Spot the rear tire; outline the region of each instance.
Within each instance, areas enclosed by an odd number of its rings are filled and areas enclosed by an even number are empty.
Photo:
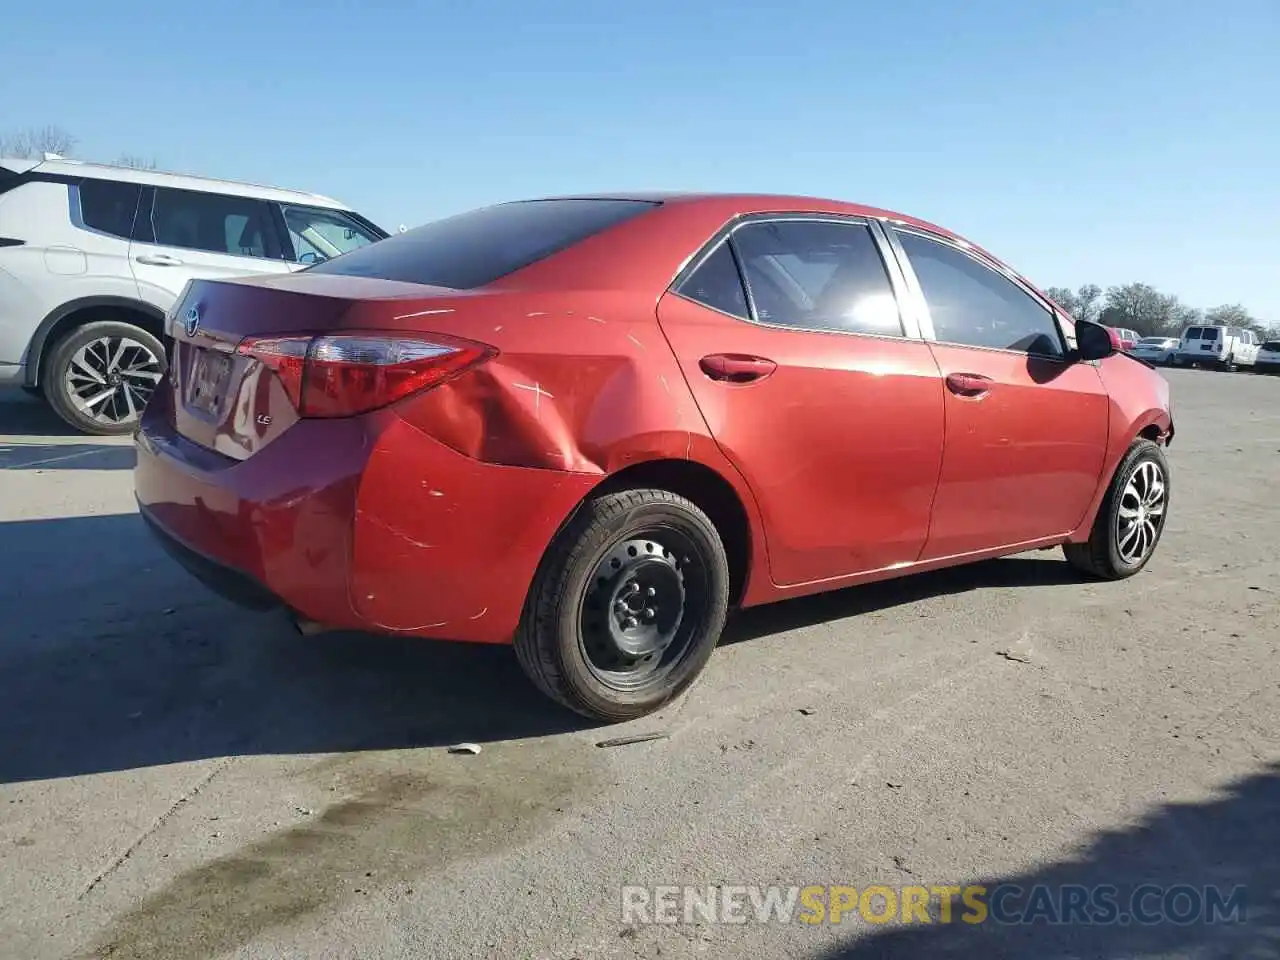
[[[730,574],[722,540],[708,516],[691,501],[663,489],[632,489],[590,499],[551,545],[535,578],[515,640],[515,652],[524,671],[544,694],[583,716],[610,723],[630,720],[652,713],[682,694],[703,671],[718,641],[727,614]]]
[[[96,435],[125,435],[134,430],[147,401],[166,371],[166,352],[160,341],[142,328],[120,321],[95,321],[74,329],[54,345],[42,364],[41,383],[45,396],[53,409],[64,421],[81,433]]]
[[[1141,438],[1134,442],[1117,468],[1097,515],[1088,542],[1062,545],[1067,561],[1083,572],[1105,580],[1118,580],[1132,576],[1143,569],[1153,555],[1166,523],[1169,500],[1170,476],[1167,458],[1162,447],[1153,441]]]

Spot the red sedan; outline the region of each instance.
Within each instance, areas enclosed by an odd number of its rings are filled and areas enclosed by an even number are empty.
[[[1118,354],[1105,327],[1069,321],[1026,281],[983,250],[930,223],[860,205],[778,196],[651,195],[549,199],[499,204],[429,224],[291,275],[192,283],[169,318],[174,345],[168,383],[156,391],[137,432],[136,492],[143,517],[173,554],[210,586],[245,605],[286,607],[305,629],[343,628],[513,645],[530,678],[554,699],[594,719],[623,720],[655,710],[689,686],[708,663],[728,610],[1058,544],[1071,562],[1094,577],[1125,578],[1146,565],[1165,527],[1170,474],[1163,448],[1173,437],[1167,382],[1144,364]]]

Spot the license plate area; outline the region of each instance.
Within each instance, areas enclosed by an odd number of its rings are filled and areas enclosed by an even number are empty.
[[[191,379],[186,402],[189,409],[204,414],[215,414],[222,399],[226,394],[230,378],[232,365],[230,355],[216,350],[200,349],[193,360]]]

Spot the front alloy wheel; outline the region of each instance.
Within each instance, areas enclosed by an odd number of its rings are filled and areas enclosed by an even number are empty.
[[[1087,542],[1063,544],[1067,560],[1079,569],[1096,577],[1114,580],[1129,577],[1143,569],[1153,554],[1164,530],[1169,503],[1170,473],[1163,446],[1142,437],[1134,442],[1117,469],[1099,510]]]
[[[1130,565],[1141,564],[1154,548],[1163,524],[1166,488],[1163,470],[1155,460],[1149,459],[1140,462],[1124,488],[1116,514],[1116,546],[1121,560]]]

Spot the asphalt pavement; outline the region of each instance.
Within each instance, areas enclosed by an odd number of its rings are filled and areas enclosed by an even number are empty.
[[[735,619],[703,680],[662,714],[619,727],[593,728],[541,699],[523,679],[511,650],[352,634],[300,638],[279,617],[238,611],[194,582],[152,544],[132,504],[130,442],[73,436],[43,407],[19,395],[0,399],[0,956],[18,958],[622,958],[1121,957],[1276,956],[1280,939],[1280,378],[1170,370],[1176,417],[1170,521],[1157,554],[1144,573],[1123,583],[1083,582],[1053,550],[757,609]],[[1249,916],[1238,923],[879,923],[854,914],[837,923],[623,923],[624,886],[817,885],[1086,887],[1138,882],[1245,889]],[[661,737],[610,747],[599,742],[640,733]],[[479,755],[448,753],[461,740],[480,744]]]

